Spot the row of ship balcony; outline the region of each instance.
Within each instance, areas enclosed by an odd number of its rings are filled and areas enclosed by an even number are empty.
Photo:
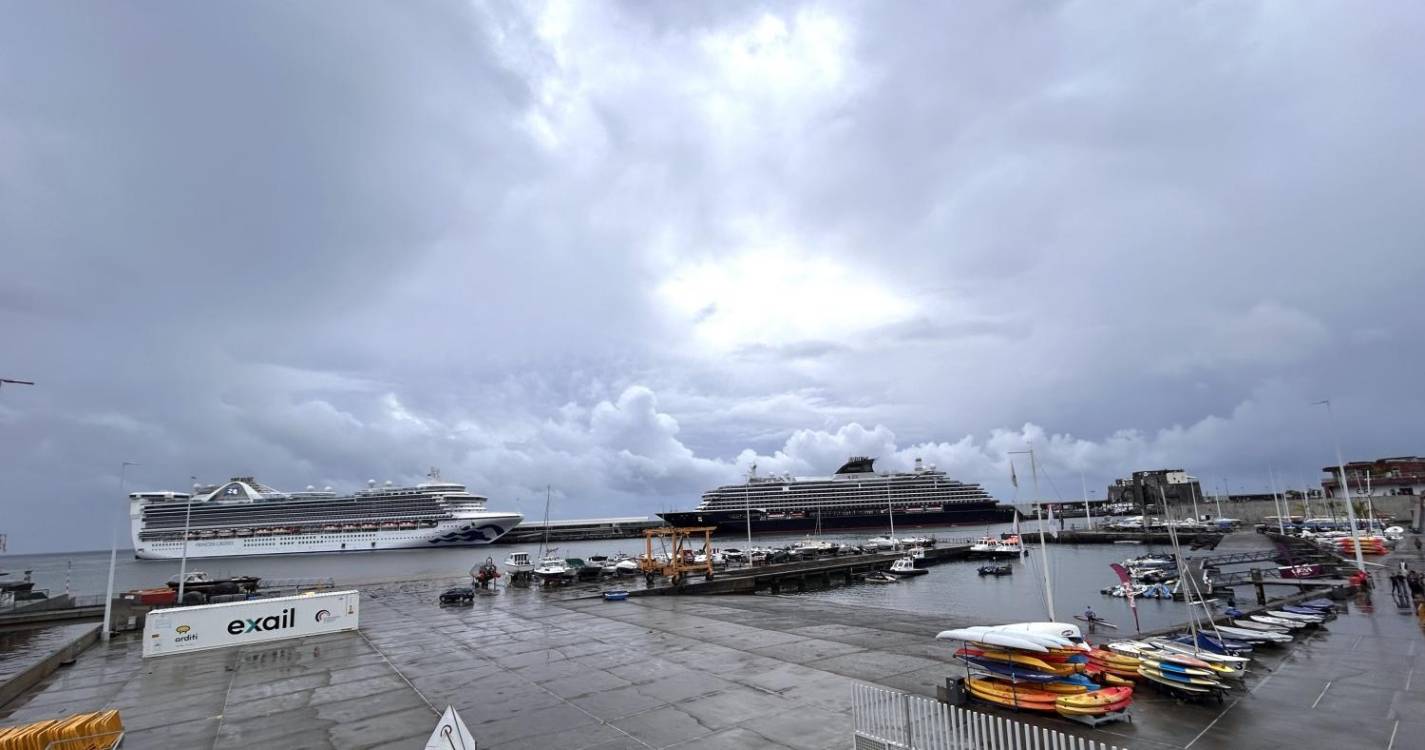
[[[359,533],[364,532],[410,530],[436,527],[438,523],[432,520],[412,521],[414,520],[398,521],[334,524],[303,526],[283,526],[248,528],[196,529],[190,530],[187,536],[188,540],[205,540],[219,538],[262,537],[322,533]],[[144,531],[139,534],[144,539],[183,539],[182,530],[157,532],[153,531]]]

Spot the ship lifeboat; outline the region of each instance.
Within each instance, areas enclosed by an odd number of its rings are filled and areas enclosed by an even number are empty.
[[[403,521],[399,523],[399,528],[404,529],[417,529],[417,523],[413,521]]]
[[[340,527],[336,525],[332,524],[321,527],[323,532],[336,532],[340,531]]]
[[[374,531],[378,530],[379,526],[374,523],[368,523],[360,525],[363,531]]]
[[[380,529],[396,529],[400,526],[395,522],[384,522],[380,524]]]
[[[269,536],[273,533],[273,529],[267,528],[259,528],[254,531],[254,534],[258,536]]]
[[[361,530],[357,524],[345,524],[341,526],[341,531],[351,532]]]
[[[250,537],[253,533],[252,529],[248,528],[241,528],[235,531],[236,536],[241,537]]]
[[[230,538],[234,536],[234,531],[231,529],[222,529],[217,532],[217,536],[221,538]]]

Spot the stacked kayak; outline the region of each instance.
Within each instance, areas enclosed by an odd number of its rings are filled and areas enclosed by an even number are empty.
[[[1131,705],[1133,688],[1125,685],[1120,687],[1107,687],[1097,690],[1079,694],[1060,696],[1055,702],[1055,711],[1064,716],[1097,716],[1125,710]]]
[[[1149,641],[1122,641],[1109,644],[1109,652],[1117,656],[1121,665],[1131,658],[1137,661],[1136,675],[1140,678],[1186,694],[1204,694],[1228,689],[1223,679],[1242,679],[1246,658],[1207,653],[1189,653],[1190,646],[1167,640]]]
[[[1139,658],[1135,655],[1126,654],[1098,648],[1088,654],[1089,663],[1105,674],[1131,680],[1138,678]]]
[[[963,641],[964,645],[953,653],[970,667],[971,675],[966,680],[967,690],[977,699],[1003,706],[1073,717],[1096,716],[1122,711],[1132,702],[1132,688],[1122,685],[1102,686],[1089,675],[1113,676],[1115,682],[1121,682],[1121,675],[1113,675],[1092,660],[1090,647],[1080,641],[1077,627],[1058,623],[1020,623],[1006,626],[987,626],[946,630],[936,635],[937,639]]]
[[[987,677],[971,676],[966,679],[967,688],[973,697],[995,704],[1018,709],[1060,714],[1064,716],[1098,716],[1127,709],[1131,704],[1133,692],[1131,687],[1108,687],[1090,691],[1065,692],[1021,685]]]
[[[1374,536],[1361,536],[1360,541],[1360,551],[1365,555],[1386,555],[1389,551],[1387,541],[1384,537]],[[1337,551],[1346,556],[1354,555],[1356,548],[1356,539],[1349,536],[1335,539]]]

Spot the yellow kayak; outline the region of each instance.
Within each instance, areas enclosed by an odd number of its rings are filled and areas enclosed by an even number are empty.
[[[1154,659],[1145,656],[1141,661],[1140,667],[1145,665],[1163,672],[1171,672],[1175,674],[1181,674],[1196,677],[1214,677],[1212,669],[1203,669],[1192,667],[1187,667],[1174,664],[1172,669],[1166,669],[1162,666],[1164,662]]]
[[[1057,706],[1064,707],[1087,708],[1099,707],[1119,703],[1133,695],[1133,687],[1112,687],[1097,690],[1077,695],[1067,695],[1059,697],[1056,702]]]
[[[967,689],[977,698],[998,704],[1012,707],[1051,712],[1055,710],[1055,701],[1060,695],[1031,688],[1022,688],[986,678],[971,677],[966,680]]]
[[[1181,675],[1181,679],[1164,675],[1162,671],[1149,665],[1145,664],[1140,667],[1139,673],[1158,682],[1183,689],[1202,691],[1210,688],[1221,687],[1221,683],[1209,677],[1186,675]]]

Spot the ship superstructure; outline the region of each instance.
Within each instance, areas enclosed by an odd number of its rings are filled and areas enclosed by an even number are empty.
[[[816,529],[876,528],[889,526],[892,512],[897,527],[995,523],[1012,520],[1013,508],[1000,505],[979,485],[951,479],[945,473],[916,459],[912,472],[876,472],[873,457],[852,457],[830,477],[797,477],[786,475],[757,476],[754,468],[746,483],[722,486],[706,491],[696,510],[660,513],[663,520],[678,526],[717,525],[721,531],[739,531],[745,528],[750,514],[753,531],[796,531]]]
[[[367,488],[348,494],[310,487],[300,492],[281,492],[250,477],[235,477],[220,485],[196,486],[193,492],[134,492],[129,495],[132,538],[136,557],[144,559],[179,558],[186,551],[187,557],[206,557],[427,548],[491,544],[522,520],[520,513],[487,511],[485,497],[468,492],[464,485],[441,481],[434,471],[430,481],[404,487],[369,482]]]

